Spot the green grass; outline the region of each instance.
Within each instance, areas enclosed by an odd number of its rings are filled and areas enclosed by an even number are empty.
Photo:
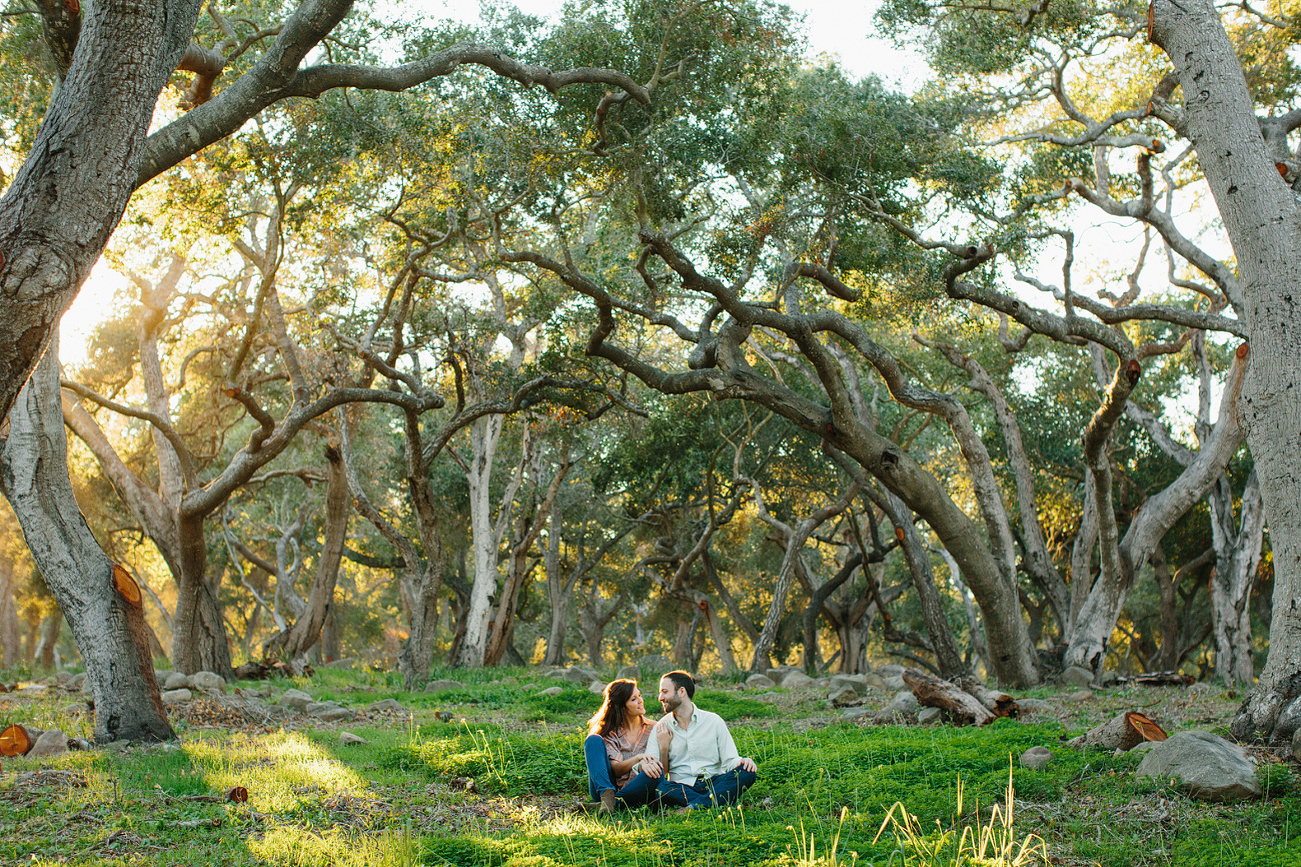
[[[390,696],[416,711],[410,724],[349,725],[370,744],[341,748],[337,728],[245,734],[180,725],[181,744],[69,754],[47,763],[41,777],[19,778],[41,768],[27,759],[0,765],[0,863],[117,865],[449,865],[663,867],[808,867],[1001,863],[973,861],[980,833],[1003,826],[1010,762],[1031,746],[1048,745],[1057,759],[1040,771],[1013,768],[1016,845],[1039,836],[1052,857],[1079,865],[1294,865],[1301,862],[1301,801],[1289,766],[1273,764],[1261,775],[1276,796],[1256,802],[1212,805],[1191,801],[1162,783],[1134,780],[1135,757],[1069,750],[1059,742],[1079,729],[1062,723],[999,721],[985,728],[856,726],[814,700],[787,695],[757,699],[736,688],[702,689],[698,702],[730,719],[739,750],[759,761],[760,778],[739,809],[687,815],[640,813],[605,819],[569,811],[586,793],[580,745],[584,722],[600,699],[588,691],[525,671],[439,672],[465,685],[445,693],[402,693],[393,673],[327,671],[291,684],[358,709]],[[66,696],[3,706],[4,721],[57,724],[76,731],[87,722],[62,710]],[[248,789],[248,803],[228,803],[223,796],[234,785]],[[541,696],[540,689],[561,684],[560,696]],[[434,717],[434,711],[451,711],[450,723]],[[926,861],[928,846],[941,854]]]

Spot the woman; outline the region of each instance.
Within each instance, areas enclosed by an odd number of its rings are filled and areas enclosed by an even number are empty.
[[[589,721],[589,733],[584,742],[584,748],[591,798],[602,812],[613,812],[619,802],[626,808],[640,807],[654,800],[658,781],[663,772],[659,758],[647,750],[654,723],[646,719],[644,701],[635,681],[618,678],[607,685],[601,706]]]

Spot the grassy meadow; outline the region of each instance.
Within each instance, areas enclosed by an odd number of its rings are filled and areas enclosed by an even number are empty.
[[[300,715],[258,722],[225,718],[212,707],[175,711],[179,743],[73,752],[49,760],[5,759],[0,766],[0,864],[47,865],[358,865],[701,867],[708,865],[918,865],[1046,864],[1059,865],[1301,865],[1301,802],[1292,764],[1265,764],[1270,798],[1217,806],[1188,799],[1165,784],[1133,778],[1137,757],[1067,749],[1061,741],[1122,710],[1141,708],[1172,731],[1221,728],[1236,704],[1224,691],[1194,697],[1177,688],[1121,687],[1075,704],[1049,688],[1031,693],[1052,703],[1055,712],[973,728],[942,726],[873,726],[844,720],[820,692],[750,691],[731,683],[705,683],[696,702],[729,718],[740,751],[759,762],[759,779],[739,807],[719,812],[588,815],[574,809],[587,795],[580,746],[583,723],[600,702],[587,688],[545,679],[536,670],[439,671],[465,688],[436,694],[402,692],[394,673],[321,671],[308,680],[271,682],[272,698],[291,685],[362,711],[377,700],[393,697],[413,712],[409,715],[365,713],[353,723],[324,724]],[[87,737],[90,728],[73,695],[53,690],[37,700],[0,695],[0,723],[18,722]],[[1029,747],[1049,746],[1056,759],[1041,770],[1022,769],[1014,760]],[[341,730],[363,737],[367,744],[340,746]],[[233,787],[247,788],[247,803],[226,800]],[[562,695],[540,696],[541,688],[560,684]]]

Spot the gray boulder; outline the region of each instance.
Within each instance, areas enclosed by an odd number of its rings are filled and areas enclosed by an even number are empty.
[[[756,689],[768,689],[772,688],[776,685],[773,680],[766,675],[756,673],[747,677],[745,684],[747,688]]]
[[[66,685],[67,688],[71,690],[81,689],[86,680],[86,674],[83,672],[74,675],[70,678]]]
[[[425,688],[424,692],[435,693],[465,688],[463,683],[454,680],[445,679],[431,680]]]
[[[606,687],[605,683],[599,680],[593,680],[588,687],[589,692],[599,695],[603,695]]]
[[[190,677],[182,673],[176,672],[171,672],[164,681],[160,681],[164,690],[188,689],[195,685]]]
[[[883,678],[887,678],[901,676],[905,670],[905,667],[899,664],[888,664],[879,668],[879,673]]]
[[[226,688],[226,683],[223,677],[213,672],[207,671],[200,671],[195,673],[192,677],[194,687],[209,692],[225,692]]]
[[[559,686],[553,686],[542,690],[537,694],[548,696],[556,696],[563,693],[563,688]]]
[[[345,731],[340,731],[339,743],[341,746],[364,745],[370,742],[352,733]]]
[[[843,706],[859,702],[859,694],[851,687],[847,686],[843,686],[837,690],[833,689],[829,695],[829,699],[834,706]]]
[[[349,709],[344,707],[333,701],[315,702],[309,704],[304,708],[304,712],[323,721],[328,722],[353,719],[355,714]]]
[[[829,680],[829,689],[833,691],[839,691],[846,688],[852,689],[856,693],[861,695],[867,689],[864,676],[860,675],[833,675]]]
[[[1060,679],[1061,683],[1067,686],[1082,687],[1086,687],[1092,683],[1094,678],[1092,671],[1087,668],[1080,666],[1070,666],[1062,672]]]
[[[901,675],[891,675],[883,677],[883,681],[887,690],[899,691],[908,688]]]
[[[377,701],[368,706],[368,710],[372,711],[405,712],[408,710],[395,699],[390,698]]]
[[[161,692],[161,698],[164,704],[176,704],[185,701],[191,700],[192,696],[191,690],[184,688],[179,688]]]
[[[861,675],[863,683],[866,688],[884,691],[888,689],[885,680],[881,675],[874,672],[867,672]]]
[[[780,686],[786,689],[796,690],[801,689],[806,689],[815,684],[815,680],[803,672],[797,670],[786,673],[782,678],[780,682]]]
[[[1176,779],[1179,788],[1193,797],[1209,801],[1224,801],[1260,796],[1262,792],[1256,777],[1256,763],[1239,746],[1211,733],[1198,731],[1184,731],[1152,746],[1140,763],[1135,776]]]
[[[296,689],[289,689],[281,696],[281,704],[299,711],[303,711],[306,706],[314,701],[313,697],[309,694],[303,691]]]
[[[642,675],[640,667],[636,665],[628,665],[620,668],[617,675],[617,679],[640,680]]]
[[[1028,769],[1038,769],[1043,767],[1052,761],[1054,757],[1053,753],[1045,747],[1041,746],[1036,746],[1025,751],[1021,756],[1019,760],[1020,765]]]
[[[1044,700],[1032,698],[1021,698],[1016,700],[1017,707],[1024,713],[1051,713],[1053,710],[1052,706]]]
[[[917,719],[920,724],[929,724],[940,721],[943,712],[938,708],[934,707],[923,707],[917,713]]]
[[[886,718],[893,718],[909,716],[915,716],[921,708],[916,697],[910,690],[901,690],[894,697],[888,705],[881,711],[881,715]]]
[[[841,713],[843,718],[849,720],[859,719],[866,716],[871,712],[869,708],[861,706],[843,708]]]
[[[68,737],[58,728],[46,731],[39,736],[27,754],[30,757],[52,757],[67,752],[68,746]]]

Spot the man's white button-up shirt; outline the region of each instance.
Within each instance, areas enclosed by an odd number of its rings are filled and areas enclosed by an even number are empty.
[[[679,724],[675,715],[669,714],[667,722],[673,738],[670,748],[670,764],[667,777],[670,781],[691,784],[700,776],[708,777],[728,772],[737,767],[740,757],[726,724],[720,716],[696,707],[693,712],[688,728],[684,730]]]

